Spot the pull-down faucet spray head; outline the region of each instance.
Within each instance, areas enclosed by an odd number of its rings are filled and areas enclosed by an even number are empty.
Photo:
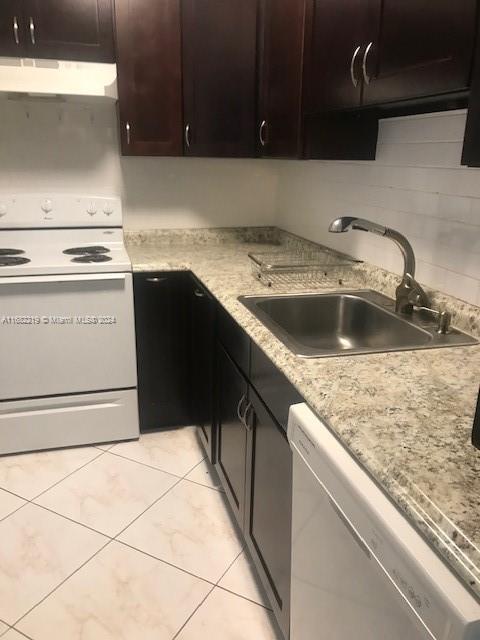
[[[405,236],[395,230],[365,219],[348,216],[344,216],[333,220],[329,227],[329,231],[333,233],[347,232],[351,229],[374,233],[381,236],[391,239],[399,248],[404,259],[404,267],[402,280],[396,291],[396,310],[403,313],[412,313],[414,305],[418,306],[427,307],[430,305],[428,297],[420,285],[415,280],[415,270],[416,266],[414,253],[411,244]]]

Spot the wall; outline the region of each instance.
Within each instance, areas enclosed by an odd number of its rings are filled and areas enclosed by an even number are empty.
[[[1,100],[0,105],[0,190],[13,191],[50,190],[118,194],[123,198],[126,228],[162,228],[277,224],[293,232],[338,248],[393,271],[401,272],[401,261],[397,249],[386,240],[369,234],[353,232],[336,236],[327,232],[328,222],[337,215],[352,214],[374,219],[404,232],[412,242],[417,255],[419,280],[434,287],[480,305],[480,171],[460,167],[460,156],[466,114],[461,111],[386,120],[381,123],[377,160],[367,163],[189,159],[185,158],[119,158],[115,107],[101,102],[93,106],[57,102]]]
[[[460,167],[460,159],[465,123],[465,111],[456,111],[383,120],[381,121],[376,162],[359,163],[310,161],[306,162],[283,162],[278,164],[279,182],[277,193],[277,225],[290,231],[347,252],[392,271],[401,273],[402,261],[398,249],[386,239],[362,232],[353,232],[337,235],[328,233],[328,224],[335,216],[353,215],[367,218],[397,229],[409,237],[417,257],[417,277],[421,282],[470,302],[480,305],[480,170]]]
[[[119,158],[115,106],[101,103],[91,106],[54,101],[4,100],[0,100],[0,191],[76,191],[102,195],[113,194],[121,196],[124,204],[125,226],[130,229],[256,225],[273,224],[276,184],[276,175],[273,164],[250,160],[214,160],[179,158]]]

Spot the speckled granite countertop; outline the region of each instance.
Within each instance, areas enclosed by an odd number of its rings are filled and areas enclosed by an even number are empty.
[[[295,386],[313,410],[319,415],[420,530],[473,592],[480,598],[480,453],[471,446],[470,442],[476,399],[480,382],[480,346],[315,359],[301,359],[295,356],[236,299],[241,294],[285,293],[285,289],[268,290],[251,276],[247,252],[272,249],[270,242],[278,240],[278,235],[269,229],[255,232],[191,234],[140,233],[127,235],[127,246],[135,271],[191,270],[204,284],[258,345]],[[396,280],[390,274],[366,265],[359,265],[344,282],[344,288],[372,288],[392,296]],[[450,298],[448,308],[454,311],[454,325],[480,336],[480,309]],[[323,290],[338,288],[338,283],[326,281]]]

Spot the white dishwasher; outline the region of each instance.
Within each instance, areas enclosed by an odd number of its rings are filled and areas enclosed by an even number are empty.
[[[480,640],[480,605],[386,496],[305,403],[290,407],[288,434],[293,454],[293,513],[292,536],[291,640]]]

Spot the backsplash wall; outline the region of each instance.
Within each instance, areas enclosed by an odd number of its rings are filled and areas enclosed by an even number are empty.
[[[381,121],[376,162],[328,162],[318,161],[278,163],[279,183],[277,193],[276,224],[289,231],[346,252],[400,274],[403,265],[399,250],[389,240],[370,234],[355,231],[337,235],[328,233],[328,225],[333,218],[342,215],[352,215],[367,218],[392,227],[405,234],[413,245],[417,258],[417,277],[422,283],[480,306],[480,170],[461,167],[460,160],[466,116],[465,110],[389,119]]]
[[[36,191],[83,192],[101,195],[121,195],[123,202],[125,227],[131,229],[266,225],[273,224],[276,185],[276,174],[272,165],[254,160],[228,160],[181,158],[120,158],[117,136],[117,120],[114,105],[103,103],[88,105],[40,100],[2,100],[0,106],[0,191]]]
[[[358,163],[349,162],[236,160],[173,158],[121,158],[118,151],[115,105],[100,103],[94,105],[24,100],[1,100],[0,105],[0,191],[72,191],[120,195],[123,199],[126,227],[130,229],[232,226],[276,224],[292,232],[337,248],[398,273],[402,265],[398,249],[386,239],[355,231],[336,236],[327,232],[328,224],[334,216],[349,214],[366,217],[393,227],[405,233],[414,246],[418,262],[417,277],[426,284],[480,306],[480,170],[460,167],[460,158],[465,120],[464,110],[381,121],[377,161]]]

